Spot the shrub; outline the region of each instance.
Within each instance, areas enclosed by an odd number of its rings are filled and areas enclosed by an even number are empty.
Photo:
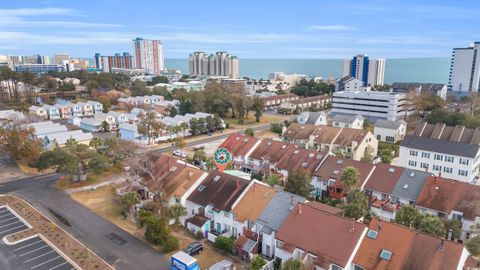
[[[234,244],[234,240],[230,238],[221,236],[218,236],[215,241],[213,246],[224,251],[228,253],[231,253],[233,249]]]
[[[168,235],[164,241],[163,245],[162,245],[164,253],[165,252],[170,252],[178,249],[179,247],[179,240],[173,236],[172,235]]]
[[[198,239],[203,239],[204,237],[204,235],[202,231],[197,231],[195,234],[195,238]]]

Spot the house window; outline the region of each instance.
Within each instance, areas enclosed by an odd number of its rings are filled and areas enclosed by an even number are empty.
[[[343,270],[343,268],[337,265],[333,264],[332,263],[330,269],[333,270]]]
[[[392,196],[391,197],[391,201],[395,203],[399,203],[400,202],[398,197]]]
[[[376,136],[377,140],[381,140],[381,135],[378,135]]]
[[[443,155],[437,154],[435,154],[434,157],[435,161],[436,160],[442,161],[443,159]]]
[[[394,143],[395,142],[395,138],[391,136],[386,136],[386,140],[385,138],[386,142],[389,142]]]
[[[467,176],[468,175],[468,171],[466,170],[459,169],[458,171],[458,175],[463,176]]]
[[[469,160],[468,159],[460,158],[459,161],[460,164],[463,165],[468,165],[469,164]]]
[[[420,166],[422,169],[428,168],[428,163],[424,163],[422,162]]]
[[[454,161],[454,157],[452,156],[445,156],[445,161],[448,162],[453,163]]]
[[[383,193],[381,195],[381,199],[383,200],[387,200],[388,199],[388,195]]]
[[[433,170],[436,171],[441,171],[441,166],[437,165],[433,165]]]
[[[444,167],[443,170],[445,173],[452,173],[453,169],[450,167]]]
[[[430,153],[426,152],[422,152],[422,158],[424,158],[429,159],[430,157]]]
[[[365,270],[363,267],[356,265],[354,265],[354,270]]]
[[[409,160],[408,164],[409,166],[416,167],[416,163],[417,165],[416,161]]]
[[[276,242],[276,247],[282,249],[283,247],[283,242],[278,240]]]
[[[417,156],[418,155],[418,151],[414,150],[410,150],[410,156]]]

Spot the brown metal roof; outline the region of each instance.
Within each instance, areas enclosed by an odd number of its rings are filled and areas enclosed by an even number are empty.
[[[300,139],[301,140],[309,139],[310,136],[316,131],[318,127],[316,126],[307,124],[303,125],[297,123],[293,123],[289,125],[289,126],[282,135],[282,137],[286,138],[288,140]]]
[[[256,148],[251,154],[250,158],[258,160],[267,160],[271,163],[275,163],[279,161],[287,151],[290,148],[294,148],[297,146],[282,141],[278,141],[269,139],[264,139]]]
[[[330,263],[334,263],[340,266],[345,267],[355,247],[359,240],[366,225],[319,210],[317,207],[307,204],[302,204],[298,203],[294,208],[286,219],[276,235],[276,239],[282,241],[291,250],[296,247],[301,249],[316,256],[323,266]]]
[[[290,171],[294,169],[303,169],[309,171],[312,175],[317,171],[320,165],[323,161],[327,155],[327,154],[318,151],[308,150],[301,148],[290,147],[279,161],[276,166],[278,168],[283,170]]]
[[[327,181],[330,179],[335,179],[339,181],[340,180],[341,172],[344,168],[349,167],[353,167],[358,169],[359,173],[359,185],[361,186],[365,182],[372,171],[375,167],[375,165],[369,163],[358,161],[346,159],[339,158],[335,156],[329,155],[317,171],[312,175],[319,176],[320,180]]]
[[[258,216],[262,213],[264,209],[276,193],[276,190],[273,188],[264,184],[254,183],[249,188],[247,192],[245,193],[236,206],[232,209],[232,213],[235,215],[235,219],[240,222],[243,222],[248,220],[252,221],[256,220]]]
[[[228,138],[223,141],[223,143],[218,147],[226,149],[235,156],[245,156],[253,147],[259,140],[259,139],[252,137],[247,136],[240,134],[231,134]]]
[[[373,172],[364,187],[367,189],[387,194],[391,194],[395,186],[399,180],[404,170],[404,168],[388,164],[377,163]]]
[[[238,198],[248,185],[249,181],[244,179],[217,171],[212,171],[192,193],[187,199],[202,206],[212,205],[214,210],[217,212],[224,211],[229,212],[233,204]]]

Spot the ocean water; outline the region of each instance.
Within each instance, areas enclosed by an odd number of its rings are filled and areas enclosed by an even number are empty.
[[[320,76],[324,78],[332,77],[339,78],[342,74],[342,59],[240,59],[240,76],[258,79],[263,78],[268,78],[268,73],[277,71],[289,74],[297,73],[312,76]],[[387,59],[385,69],[385,83],[389,84],[393,82],[418,82],[447,83],[448,79],[450,60],[449,58],[411,58],[409,59]],[[179,69],[184,73],[188,73],[188,59],[165,59],[165,64],[168,69]]]

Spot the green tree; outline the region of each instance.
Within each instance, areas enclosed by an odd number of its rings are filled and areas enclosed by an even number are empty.
[[[349,166],[349,167],[344,168],[341,172],[340,179],[344,186],[347,193],[348,194],[349,193],[357,187],[359,183],[359,172],[357,168]]]
[[[194,160],[198,162],[203,162],[207,159],[207,155],[206,155],[205,151],[201,150],[196,150],[193,155],[193,160]]]
[[[369,204],[368,197],[362,191],[358,190],[353,190],[348,194],[347,199],[347,203],[344,207],[345,216],[356,219],[358,219],[366,215],[368,211],[368,202]]]
[[[422,216],[418,211],[417,209],[410,205],[402,205],[398,212],[396,213],[395,217],[395,221],[400,224],[405,226],[417,228],[422,218]]]
[[[138,192],[128,192],[122,196],[120,200],[122,207],[122,212],[126,213],[131,212],[132,207],[137,204],[141,202],[141,198]]]
[[[140,80],[135,80],[130,88],[130,89],[132,96],[142,96],[148,94],[148,91],[146,83]]]
[[[453,219],[445,222],[447,223],[445,224],[447,232],[451,230],[452,235],[452,239],[448,239],[450,240],[459,239],[461,235],[462,230],[462,226],[461,222],[457,219]]]
[[[89,145],[90,147],[96,149],[94,150],[98,150],[103,144],[103,143],[102,139],[98,137],[95,137],[90,140]]]
[[[309,172],[303,169],[295,169],[288,172],[287,182],[285,186],[285,191],[287,191],[304,197],[308,197],[310,195],[309,192],[309,187],[311,179],[310,174]]]
[[[266,178],[265,182],[269,185],[273,187],[273,186],[277,185],[281,185],[281,180],[276,174],[272,174]]]
[[[283,124],[281,123],[271,123],[270,125],[270,129],[271,131],[280,135],[282,134],[283,130]]]
[[[313,79],[309,80],[303,79],[293,87],[291,88],[290,92],[296,94],[296,95],[305,97],[308,96],[316,96],[324,94],[329,94],[333,92],[335,88],[335,85],[323,82],[315,82]]]
[[[151,81],[147,82],[147,85],[152,86],[153,86],[160,83],[167,84],[169,83],[169,81],[167,77],[163,76],[156,76],[154,77],[153,77]]]
[[[89,162],[89,166],[92,171],[97,175],[103,172],[109,168],[112,164],[112,160],[108,157],[104,155],[99,153],[95,153]]]
[[[107,132],[110,130],[110,126],[108,122],[104,120],[101,124],[101,127],[102,131]]]
[[[171,92],[166,89],[168,88],[164,87],[157,86],[152,89],[152,94],[154,95],[158,95],[163,96],[165,100],[173,100]]]
[[[249,137],[254,137],[255,135],[254,130],[251,128],[247,128],[245,131],[245,135]]]
[[[233,251],[234,241],[232,238],[222,236],[218,236],[215,241],[213,246],[224,251],[228,253],[230,253]]]
[[[181,149],[185,148],[186,144],[184,140],[182,139],[184,138],[178,137],[175,140],[175,144],[176,148],[181,150]]]
[[[155,111],[148,111],[146,114],[140,113],[138,117],[141,119],[140,123],[136,125],[138,129],[138,133],[147,137],[148,139],[148,145],[150,145],[153,139],[154,139],[159,136],[162,129],[164,125],[160,122],[157,119],[157,115]]]
[[[250,270],[261,270],[262,268],[266,263],[266,261],[259,256],[258,255],[254,255],[250,262]]]
[[[384,148],[380,150],[379,153],[378,153],[381,159],[382,163],[391,164],[391,161],[392,163],[394,157],[392,149],[388,148]]]
[[[91,92],[93,90],[98,90],[100,86],[98,82],[95,80],[88,80],[85,84],[86,88]]]
[[[185,207],[184,207],[180,204],[175,204],[169,208],[169,217],[175,219],[175,221],[178,225],[180,223],[179,220],[179,218],[186,215],[187,213],[187,211]]]
[[[38,139],[36,137],[34,133],[34,129],[27,127],[22,121],[14,119],[16,120],[0,121],[0,145],[4,145],[5,149],[13,159],[18,160],[24,160],[28,162],[31,162],[37,159],[42,151],[42,142]]]
[[[255,112],[255,114],[256,122],[260,122],[260,118],[262,115],[264,107],[264,103],[262,99],[259,97],[257,96],[253,98],[253,103],[252,108]]]
[[[297,259],[290,259],[282,263],[281,270],[307,270],[307,268],[303,262]]]
[[[476,236],[478,237],[474,237],[466,241],[465,246],[470,253],[471,255],[476,256],[476,257],[480,255],[480,237]]]
[[[419,229],[424,232],[440,237],[445,237],[446,233],[445,225],[440,218],[432,215],[427,214],[421,219],[419,225]]]

